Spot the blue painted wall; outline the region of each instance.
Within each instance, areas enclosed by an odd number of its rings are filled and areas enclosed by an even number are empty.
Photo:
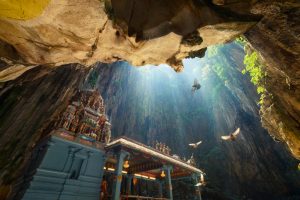
[[[46,144],[42,160],[39,165],[34,174],[32,180],[27,180],[30,182],[29,186],[25,192],[23,198],[23,200],[67,200],[83,200],[99,200],[100,189],[103,173],[103,168],[106,160],[105,151],[100,149],[90,147],[79,144],[79,143],[67,141],[52,135]]]

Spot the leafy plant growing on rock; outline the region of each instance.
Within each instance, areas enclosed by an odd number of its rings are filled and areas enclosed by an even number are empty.
[[[245,38],[241,36],[240,36],[236,38],[235,42],[243,46],[247,44],[247,42]]]
[[[95,86],[96,86],[99,75],[99,72],[96,70],[92,70],[88,77],[88,81],[87,79],[88,84],[91,88],[95,88]]]
[[[264,85],[264,80],[267,74],[264,70],[264,68],[260,61],[258,52],[255,52],[257,51],[251,49],[251,51],[248,51],[244,58],[244,63],[245,67],[242,71],[243,74],[249,73],[249,74],[251,78],[251,82],[256,86],[257,86],[257,93],[260,94],[260,99],[259,104],[263,104],[263,101],[265,97],[266,89]],[[244,41],[246,40],[242,40],[240,41]]]

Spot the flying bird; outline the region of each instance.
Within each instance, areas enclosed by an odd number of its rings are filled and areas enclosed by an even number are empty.
[[[196,187],[203,186],[206,184],[204,179],[204,175],[202,174],[201,173],[199,182],[195,185]]]
[[[200,141],[196,143],[191,143],[188,145],[196,149],[202,142],[203,141]]]
[[[201,86],[197,79],[196,80],[195,78],[194,83],[192,86],[192,91],[194,94],[195,91],[200,89],[201,87]]]
[[[225,140],[229,140],[234,141],[239,133],[240,133],[240,128],[237,128],[234,132],[229,135],[225,136],[221,136],[221,139]]]

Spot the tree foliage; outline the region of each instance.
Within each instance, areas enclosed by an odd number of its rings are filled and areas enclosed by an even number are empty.
[[[212,68],[221,80],[226,80],[224,66],[223,66],[219,63],[215,63],[213,66],[212,64]]]
[[[98,71],[94,69],[95,70],[92,70],[88,77],[88,81],[87,81],[88,83],[91,88],[95,88],[99,75],[99,72]]]
[[[256,51],[252,51],[254,52],[245,55],[244,60],[245,69],[242,70],[243,75],[244,74],[248,73],[250,75],[252,83],[257,86],[257,93],[261,95],[259,103],[262,104],[265,96],[264,94],[266,91],[264,84],[264,80],[266,76],[266,73],[263,66],[259,60],[259,55]]]
[[[236,38],[235,42],[244,46],[247,42],[247,40],[242,36],[240,36]]]

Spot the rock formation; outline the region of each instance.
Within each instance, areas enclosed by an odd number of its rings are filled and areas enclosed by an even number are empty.
[[[114,61],[125,60],[135,66],[166,63],[170,65],[177,71],[182,71],[181,59],[188,57],[203,57],[207,46],[226,42],[247,31],[259,20],[258,16],[263,16],[262,20],[245,35],[254,48],[258,50],[265,60],[269,77],[266,83],[269,93],[273,95],[268,104],[262,107],[262,121],[271,134],[282,140],[286,141],[294,156],[299,158],[300,154],[299,145],[299,82],[299,29],[299,2],[292,0],[277,1],[271,0],[249,0],[245,1],[217,0],[186,1],[182,0],[145,1],[127,0],[90,0],[84,3],[70,0],[59,1],[55,0],[44,0],[32,7],[32,0],[27,0],[26,2],[20,1],[18,6],[2,3],[12,12],[0,11],[0,53],[1,61],[7,67],[1,67],[0,80],[2,82],[14,79],[26,71],[39,65],[56,66],[67,63],[80,63],[86,65],[90,65],[98,61],[109,63]]]
[[[11,183],[16,184],[16,177],[23,173],[19,170],[25,165],[26,157],[30,155],[30,146],[41,137],[42,130],[47,129],[47,125],[51,120],[62,108],[64,104],[72,95],[79,85],[87,71],[86,67],[98,61],[109,63],[121,60],[125,60],[135,66],[166,63],[170,65],[177,71],[182,71],[181,59],[188,57],[203,57],[208,46],[227,42],[244,32],[252,47],[261,53],[268,74],[265,86],[269,94],[260,112],[263,124],[273,136],[287,144],[294,157],[300,159],[300,107],[299,76],[300,56],[299,31],[300,7],[298,0],[283,0],[279,1],[271,0],[201,0],[197,1],[187,0],[140,1],[134,0],[91,0],[84,2],[69,0],[42,0],[32,8],[32,0],[25,0],[17,7],[1,3],[0,5],[10,7],[15,12],[6,12],[0,11],[0,108],[1,159],[0,170],[6,172],[1,174],[2,185],[0,195],[9,191]],[[234,88],[235,94],[241,99],[243,93],[240,88]],[[55,67],[68,63],[79,63],[83,65],[78,65]],[[21,146],[15,151],[10,147],[16,145]],[[145,127],[149,126],[149,119],[145,118]],[[6,178],[14,172],[19,171],[10,179]],[[245,109],[249,104],[245,103],[240,105]],[[13,162],[6,162],[7,158],[12,158]],[[38,111],[35,105],[42,106]],[[117,82],[113,87],[118,87]]]
[[[58,68],[38,67],[25,73],[14,81],[5,83],[0,85],[0,146],[0,199],[6,199],[7,194],[13,189],[17,193],[18,187],[22,187],[24,173],[33,149],[37,142],[49,133],[60,113],[64,111],[73,95],[77,92],[79,85],[83,82],[88,70],[78,65],[74,65],[62,66]]]
[[[204,199],[278,199],[299,198],[297,190],[300,186],[297,162],[291,155],[282,143],[274,141],[262,127],[260,121],[258,99],[255,88],[250,82],[250,77],[242,74],[244,53],[242,47],[236,44],[230,44],[219,48],[216,56],[208,58],[211,53],[209,48],[205,58],[199,59],[193,68],[185,66],[184,71],[180,73],[176,73],[165,67],[154,69],[149,67],[136,69],[124,63],[116,63],[112,65],[101,64],[95,69],[99,75],[98,86],[106,103],[106,108],[112,123],[112,133],[115,137],[125,135],[151,145],[156,140],[165,143],[172,149],[172,153],[188,159],[193,152],[198,166],[205,171],[207,184],[203,191]],[[190,185],[178,181],[173,188],[175,199],[192,199],[188,194]],[[221,136],[235,130],[239,126],[242,131],[235,142],[225,142],[221,140]],[[202,87],[193,94],[191,90],[194,78],[198,79]],[[203,140],[201,145],[195,150],[189,147],[188,143]]]
[[[226,42],[249,29],[258,19],[249,13],[249,1],[241,3],[244,13],[238,13],[226,8],[219,8],[208,2],[196,3],[191,0],[187,1],[182,0],[172,1],[168,0],[158,1],[106,1],[90,0],[85,3],[71,0],[51,0],[40,16],[23,21],[5,17],[0,17],[0,39],[11,45],[24,62],[30,64],[44,64],[59,65],[69,63],[80,63],[88,65],[98,62],[111,62],[121,60],[125,60],[135,66],[150,64],[168,63],[176,69],[180,67],[181,59],[190,56],[191,51],[195,54],[210,45]]]
[[[295,4],[288,2],[278,2],[271,4],[265,3],[253,8],[253,12],[264,16],[264,18],[253,28],[245,34],[252,46],[261,54],[267,75],[265,82],[265,86],[267,89],[267,97],[261,109],[261,115],[263,126],[267,128],[270,134],[282,141],[285,141],[292,153],[296,158],[300,159],[300,79],[299,81],[300,73],[300,3]]]

